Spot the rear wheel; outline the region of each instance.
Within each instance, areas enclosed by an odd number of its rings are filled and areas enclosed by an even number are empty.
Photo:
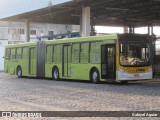
[[[57,67],[56,66],[53,70],[52,74],[53,80],[59,80],[59,71]]]
[[[17,70],[17,74],[18,78],[21,78],[22,76],[22,71],[21,67],[18,67]]]
[[[99,82],[99,73],[97,69],[96,68],[92,70],[90,74],[90,79],[93,83],[98,84]]]

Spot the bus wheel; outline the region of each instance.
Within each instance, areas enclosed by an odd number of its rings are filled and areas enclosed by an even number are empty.
[[[127,84],[129,82],[127,81],[121,81],[121,84]]]
[[[90,77],[90,79],[93,83],[98,84],[99,82],[99,73],[97,69],[93,69],[91,72]]]
[[[53,70],[52,75],[54,80],[59,80],[59,71],[57,67],[56,66]]]
[[[21,67],[18,67],[17,70],[17,74],[18,78],[21,78],[22,76],[22,71]]]

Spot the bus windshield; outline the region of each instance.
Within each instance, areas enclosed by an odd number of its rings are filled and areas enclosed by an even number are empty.
[[[149,65],[151,64],[150,59],[150,50],[149,45],[150,44],[146,43],[141,44],[143,43],[133,42],[129,42],[127,43],[120,43],[120,64],[123,66],[144,66]]]

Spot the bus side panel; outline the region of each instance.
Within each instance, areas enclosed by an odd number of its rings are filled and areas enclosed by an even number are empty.
[[[59,77],[62,78],[62,45],[54,45],[54,50],[53,51],[55,51],[51,53],[53,54],[53,60],[51,63],[49,59],[49,61],[47,61],[47,53],[49,55],[51,52],[51,51],[45,52],[45,59],[46,57],[45,64],[45,77],[48,78],[52,78],[52,73],[53,67],[57,67],[59,71]]]
[[[16,61],[15,56],[16,48],[12,48],[11,50],[10,61],[8,65],[9,67],[8,66],[9,70],[9,74],[14,75],[15,73],[15,67]]]
[[[45,77],[48,78],[52,78],[52,71],[53,67],[57,66],[56,67],[58,68],[59,72],[59,77],[62,78],[62,64],[55,64],[51,63],[53,64],[47,63],[45,63]]]
[[[77,44],[78,45],[74,44],[72,46],[72,60],[70,72],[71,76],[71,79],[85,80],[89,80],[90,78],[90,72],[92,68],[97,68],[99,72],[99,76],[101,74],[100,65],[100,57],[101,59],[100,48],[101,42],[94,42],[88,43],[90,42],[80,43],[80,49],[79,47],[78,49],[79,45]]]
[[[100,65],[98,64],[92,64],[94,65],[88,64],[71,64],[71,68],[70,71],[71,77],[63,77],[62,72],[62,65],[60,64],[47,64],[46,62],[45,67],[45,71],[46,69],[45,73],[45,77],[48,78],[52,78],[52,68],[55,66],[57,66],[59,70],[59,74],[60,76],[58,77],[66,79],[82,80],[89,80],[90,78],[90,72],[91,68],[96,67],[98,70],[100,75],[101,73]]]
[[[36,62],[37,64],[36,59],[37,61],[36,56],[36,52],[37,54],[36,50],[36,46],[32,46],[31,48],[29,47],[22,47],[22,57],[21,59],[17,59],[18,62],[17,63],[15,67],[15,71],[16,71],[18,66],[20,66],[22,70],[22,76],[27,76],[36,77]]]
[[[77,80],[75,79],[80,80],[90,80],[90,72],[93,67],[97,68],[99,72],[99,74],[101,74],[100,71],[100,65],[98,64],[71,64],[71,79],[73,79]]]
[[[4,71],[5,73],[9,73],[9,69],[8,66],[10,65],[8,65],[10,61],[10,48],[5,48],[5,52],[4,56],[5,54],[4,59],[5,59],[4,62]]]
[[[6,73],[10,72],[8,71],[9,67],[8,69],[9,64],[8,66],[9,63],[9,59],[5,59],[4,66],[4,72]]]
[[[10,45],[6,46],[5,53],[5,64],[4,62],[5,71],[6,73],[15,75],[17,72],[17,68],[20,67],[22,71],[22,76],[30,76],[34,77],[36,76],[35,72],[36,74],[36,59],[37,61],[36,55],[36,51],[37,47],[36,44],[26,43],[27,44],[22,44]],[[30,56],[29,51],[31,54],[31,60],[33,60],[32,63],[32,68],[30,69],[33,74],[34,72],[34,75],[30,75],[29,72],[29,54]],[[30,48],[35,48],[33,49]]]
[[[90,78],[90,72],[92,68],[97,68],[99,72],[100,80],[104,80],[105,79],[101,79],[101,45],[104,44],[108,43],[108,44],[113,43],[111,44],[115,44],[115,40],[109,40],[109,43],[108,42],[108,40],[105,42],[107,43],[101,41],[82,42],[78,42],[70,44],[71,46],[71,54],[71,68],[69,68],[68,73],[69,73],[68,75],[62,74],[62,59],[66,58],[66,56],[62,57],[62,45],[54,45],[53,62],[54,63],[45,61],[45,77],[52,78],[52,70],[54,66],[57,66],[59,70],[59,75],[60,78],[71,79],[85,80],[89,80]],[[64,51],[63,54],[68,54],[66,51],[68,50]],[[68,44],[63,44],[66,45],[70,45]],[[48,46],[50,45],[52,44],[48,44]],[[47,59],[47,56],[46,57]],[[65,63],[65,60],[64,61]]]

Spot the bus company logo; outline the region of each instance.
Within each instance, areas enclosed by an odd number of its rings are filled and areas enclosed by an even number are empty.
[[[2,117],[12,117],[12,116],[11,112],[2,112]]]
[[[145,72],[145,69],[137,69],[136,72]]]

